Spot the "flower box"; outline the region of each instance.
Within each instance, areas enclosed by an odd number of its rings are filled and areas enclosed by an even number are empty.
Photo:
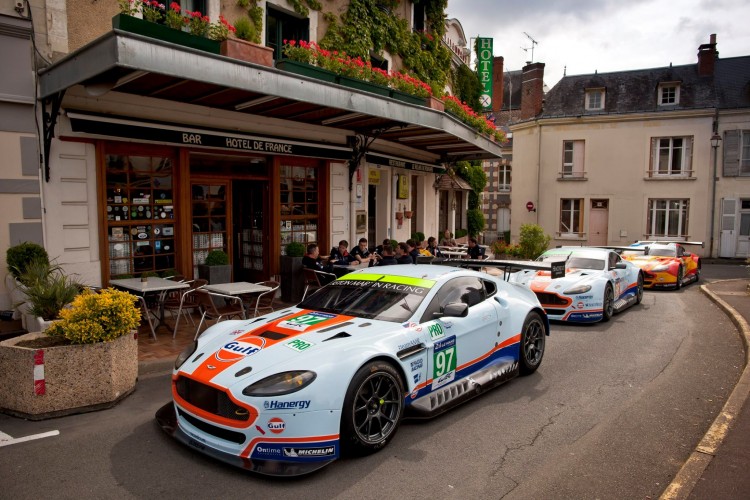
[[[232,58],[262,65],[269,67],[273,67],[274,57],[274,52],[272,48],[256,44],[248,41],[237,39],[228,39],[220,43],[220,50],[221,55]]]
[[[118,14],[112,18],[112,28],[157,39],[167,42],[196,49],[207,52],[216,54],[220,54],[220,42],[197,36],[191,34],[183,31],[170,28],[166,26],[124,14]]]
[[[393,89],[362,80],[341,75],[338,78],[339,84],[355,89],[387,97],[390,97],[390,93]]]
[[[442,112],[445,111],[445,106],[443,101],[433,96],[431,96],[426,98],[424,103],[426,107]]]
[[[305,63],[283,59],[285,60],[276,61],[276,68],[285,71],[308,77],[317,79],[331,83],[336,83],[338,76],[334,73],[325,69]]]
[[[406,93],[395,89],[390,89],[390,96],[393,98],[410,104],[421,105],[423,106],[425,103],[425,98]]]

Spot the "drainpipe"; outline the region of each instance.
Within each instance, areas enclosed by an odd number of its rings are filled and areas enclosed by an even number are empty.
[[[717,167],[717,153],[719,145],[722,139],[718,132],[718,115],[714,121],[714,131],[710,140],[713,151],[713,171],[711,183],[712,185],[712,191],[710,217],[710,235],[709,258],[713,258],[714,238],[716,204]]]
[[[538,137],[538,152],[537,175],[537,190],[536,203],[537,207],[535,212],[536,224],[539,225],[539,218],[541,210],[540,186],[541,182],[541,174],[542,152],[541,146],[542,142],[542,130],[541,123],[537,119]]]

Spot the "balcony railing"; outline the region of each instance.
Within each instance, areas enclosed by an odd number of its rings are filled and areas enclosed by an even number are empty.
[[[576,181],[587,180],[586,176],[587,172],[583,171],[564,171],[562,172],[558,172],[558,180],[569,180]]]

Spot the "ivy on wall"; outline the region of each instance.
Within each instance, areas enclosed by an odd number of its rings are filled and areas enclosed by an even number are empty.
[[[460,65],[453,73],[453,88],[454,95],[463,101],[475,111],[481,112],[480,95],[482,90],[477,73],[465,65]]]
[[[484,230],[485,226],[485,220],[481,208],[481,204],[479,194],[482,193],[487,183],[487,176],[483,169],[480,161],[458,161],[455,166],[455,170],[456,174],[468,182],[472,189],[469,193],[468,204],[467,219],[468,231],[471,236],[476,236]]]

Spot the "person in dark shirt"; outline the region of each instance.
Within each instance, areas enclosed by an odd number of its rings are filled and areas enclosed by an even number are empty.
[[[383,253],[383,249],[385,245],[391,245],[391,248],[393,252],[393,247],[391,244],[391,240],[389,238],[385,238],[382,244],[376,247],[374,252],[377,254],[382,255]]]
[[[469,239],[467,253],[468,259],[481,259],[483,254],[482,249],[478,244],[476,238],[473,237]]]
[[[398,264],[412,264],[414,263],[411,256],[409,254],[409,250],[407,244],[403,242],[400,242],[395,250],[395,257]]]
[[[419,255],[419,250],[418,250],[416,241],[412,239],[408,239],[406,242],[408,249],[408,254],[412,259],[412,263],[415,264],[417,263],[417,259]]]
[[[307,247],[307,252],[302,259],[302,264],[304,268],[320,271],[328,273],[334,273],[331,264],[325,265],[321,262],[321,258],[319,254],[319,249],[317,244],[309,244]],[[320,282],[324,285],[335,279],[335,276],[318,275]]]
[[[393,253],[393,249],[391,245],[384,243],[382,247],[381,254],[381,258],[373,265],[378,266],[382,266],[398,264],[399,262],[394,258]]]
[[[348,242],[345,240],[341,240],[338,245],[338,246],[331,249],[329,262],[332,264],[345,265],[352,261],[348,250]]]
[[[361,238],[357,247],[353,248],[350,255],[352,261],[356,260],[361,263],[369,264],[369,261],[374,259],[373,258],[367,246],[367,238]]]
[[[427,243],[427,249],[430,253],[432,255],[435,257],[443,257],[442,253],[438,247],[436,238],[432,236],[428,238]]]

